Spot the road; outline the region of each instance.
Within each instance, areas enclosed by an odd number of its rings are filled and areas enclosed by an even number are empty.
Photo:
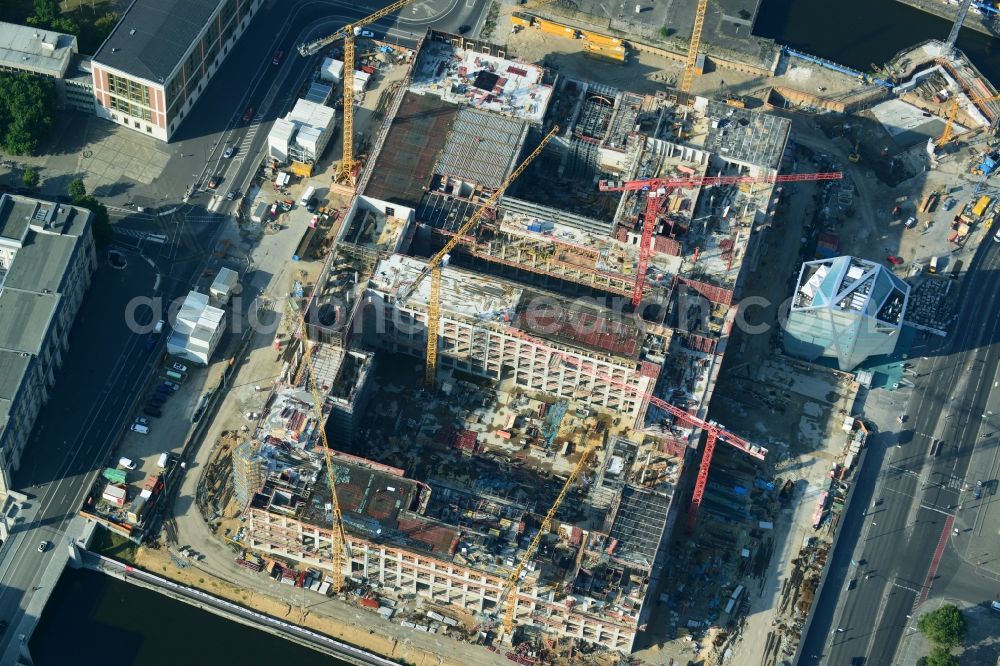
[[[907,403],[866,406],[866,415],[882,412],[876,420],[881,430],[873,439],[855,491],[854,508],[843,518],[846,522],[830,564],[831,570],[825,589],[817,602],[817,614],[802,646],[803,663],[850,664],[853,658],[864,657],[866,664],[891,664],[917,609],[930,594],[942,591],[935,581],[948,570],[939,570],[952,533],[954,517],[964,499],[963,487],[970,479],[969,463],[975,447],[980,444],[980,425],[991,395],[1000,359],[1000,317],[1000,246],[987,236],[975,256],[962,286],[957,322],[949,339],[937,351],[923,350],[923,358],[914,358],[913,387]],[[894,418],[902,413],[906,419],[901,426]]]
[[[0,637],[0,655],[15,641],[28,601],[37,590],[53,550],[39,554],[37,546],[43,539],[61,547],[68,522],[80,507],[94,473],[112,458],[111,447],[131,419],[135,400],[158,360],[162,346],[152,353],[145,351],[145,336],[130,330],[125,321],[128,303],[135,297],[159,296],[168,301],[186,293],[200,275],[233,204],[223,197],[229,189],[244,190],[253,177],[272,121],[286,112],[315,60],[298,57],[296,44],[332,31],[377,9],[381,5],[311,0],[271,2],[262,8],[180,128],[170,149],[175,151],[161,175],[149,189],[135,193],[135,203],[157,202],[157,214],[139,213],[122,207],[132,194],[107,199],[112,207],[116,248],[127,260],[123,270],[111,267],[104,256],[69,337],[71,348],[48,403],[33,432],[13,485],[31,498],[0,552],[0,617],[12,627]],[[453,32],[462,24],[479,25],[486,0],[432,0],[416,4],[405,17],[375,25],[390,40],[414,40],[430,25]],[[223,185],[216,196],[203,191],[209,174],[221,176]],[[279,48],[287,54],[279,66],[272,65],[272,56]],[[255,109],[251,122],[243,123],[241,119],[248,105]],[[221,157],[226,145],[239,147],[231,159]],[[144,322],[154,318],[148,309],[138,316]],[[196,192],[186,203],[182,200],[193,184]]]

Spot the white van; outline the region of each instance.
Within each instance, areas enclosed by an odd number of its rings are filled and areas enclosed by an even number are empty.
[[[316,188],[310,185],[305,191],[300,199],[299,204],[300,207],[306,207],[313,196],[315,194]]]
[[[169,454],[165,452],[160,454],[157,462],[157,466],[161,468],[166,468],[168,461]]]
[[[933,274],[937,272],[938,262],[938,256],[933,256],[930,260],[928,268],[929,273]]]
[[[135,462],[128,458],[124,457],[119,459],[118,464],[119,466],[129,470],[134,470],[137,466]],[[139,427],[144,427],[143,425]]]

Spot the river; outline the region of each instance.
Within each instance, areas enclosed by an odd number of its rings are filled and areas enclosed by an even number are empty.
[[[345,662],[275,636],[220,617],[144,588],[93,571],[67,569],[60,580],[32,638],[29,648],[36,666],[63,666],[69,664],[134,664],[140,666],[191,666],[231,664],[246,666],[348,666]]]
[[[901,50],[931,38],[946,40],[952,23],[894,0],[840,0],[835,3],[824,3],[813,0],[763,0],[755,26],[755,33],[791,47],[868,72],[873,64],[881,66]],[[1000,80],[1000,49],[995,39],[978,32],[966,29],[961,31],[957,44],[983,74],[996,83]]]

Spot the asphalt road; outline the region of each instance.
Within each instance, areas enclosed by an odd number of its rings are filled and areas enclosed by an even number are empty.
[[[298,43],[328,33],[379,8],[381,3],[364,4],[313,0],[271,1],[258,13],[179,130],[170,148],[174,152],[161,177],[146,191],[135,192],[135,203],[156,202],[158,215],[141,214],[126,208],[112,208],[117,248],[127,257],[125,269],[111,268],[104,255],[70,335],[71,347],[48,403],[38,421],[13,484],[31,498],[0,555],[0,618],[12,627],[0,637],[0,655],[17,636],[15,630],[53,552],[39,553],[36,548],[43,539],[60,547],[67,524],[80,506],[94,472],[113,456],[109,448],[131,420],[134,400],[157,363],[163,345],[152,353],[145,350],[145,336],[129,329],[124,314],[133,297],[158,295],[168,301],[186,292],[197,279],[233,205],[223,197],[230,188],[243,192],[254,175],[271,122],[289,109],[316,58],[301,58],[294,49]],[[414,5],[404,17],[387,19],[373,27],[379,37],[412,43],[430,26],[454,32],[462,24],[479,25],[486,0],[430,0]],[[211,174],[223,180],[217,196],[203,191]],[[239,149],[229,160],[221,156],[227,144]],[[251,122],[241,120],[248,105],[255,108]],[[286,53],[280,65],[271,65],[278,49]],[[113,207],[129,200],[124,196],[106,201]],[[197,191],[186,203],[182,199],[193,185]],[[138,315],[141,321],[153,320],[152,311]]]
[[[878,422],[880,433],[875,436],[855,491],[855,500],[830,563],[831,571],[825,588],[817,603],[818,612],[802,645],[803,663],[851,664],[853,658],[863,657],[866,664],[892,664],[901,638],[913,623],[914,612],[929,595],[942,593],[939,577],[953,577],[958,563],[942,558],[953,530],[952,523],[965,494],[963,488],[976,474],[968,468],[974,447],[978,445],[982,416],[987,408],[1000,356],[1000,246],[987,237],[977,252],[962,286],[957,322],[950,337],[937,351],[925,350],[923,358],[914,358],[914,386],[907,404],[902,403],[896,415],[906,414],[901,426],[887,408]],[[936,455],[931,455],[934,440],[939,440]]]

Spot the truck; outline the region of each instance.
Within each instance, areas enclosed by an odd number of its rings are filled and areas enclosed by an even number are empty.
[[[300,207],[307,207],[308,203],[315,193],[316,189],[314,186],[309,186],[304,192],[299,202]]]
[[[977,218],[983,216],[991,203],[991,198],[988,196],[981,196],[973,207],[972,212]]]

